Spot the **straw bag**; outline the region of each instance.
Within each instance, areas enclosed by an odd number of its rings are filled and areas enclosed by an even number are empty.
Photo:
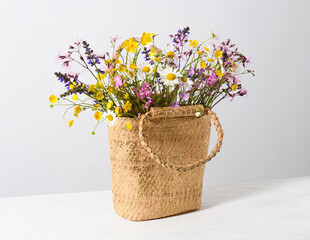
[[[116,126],[108,126],[109,136],[114,209],[118,215],[131,220],[138,221],[159,218],[184,213],[198,209],[201,204],[204,171],[206,162],[212,159],[221,148],[223,137],[223,131],[216,115],[210,110],[201,106],[184,106],[174,109],[170,107],[154,107],[140,119],[119,117]],[[218,137],[217,144],[207,157],[210,135],[211,119],[216,129]],[[131,131],[124,127],[127,121],[134,127]]]

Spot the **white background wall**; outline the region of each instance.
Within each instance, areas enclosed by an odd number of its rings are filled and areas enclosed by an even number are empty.
[[[48,99],[51,94],[59,95],[63,89],[52,73],[60,68],[53,61],[59,50],[66,50],[70,43],[78,37],[86,38],[97,52],[104,52],[109,45],[108,36],[119,34],[124,38],[139,35],[143,32],[154,31],[161,34],[161,42],[168,41],[168,34],[186,26],[191,26],[191,37],[198,40],[205,39],[209,30],[214,29],[224,41],[228,37],[238,44],[243,54],[252,56],[256,77],[243,79],[249,92],[248,98],[240,98],[233,102],[224,102],[215,108],[224,128],[225,134],[223,147],[219,155],[206,166],[206,184],[213,184],[237,181],[301,176],[310,174],[309,125],[309,107],[308,94],[310,86],[309,72],[310,40],[309,21],[309,1],[205,1],[201,0],[181,1],[99,1],[65,0],[33,1],[21,0],[17,1],[2,1],[0,9],[0,79],[1,83],[0,104],[0,196],[11,196],[111,189],[107,129],[103,125],[93,137],[91,132],[95,122],[91,113],[83,113],[70,130],[62,119],[63,109],[57,108],[50,109]]]

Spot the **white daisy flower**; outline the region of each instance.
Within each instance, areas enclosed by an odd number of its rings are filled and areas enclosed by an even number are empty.
[[[219,41],[219,35],[215,34],[215,33],[212,28],[211,31],[207,34],[211,35],[212,39],[217,40],[215,41]]]
[[[180,77],[179,80],[180,85],[183,86],[185,91],[188,90],[190,90],[192,88],[193,82],[190,78],[182,77]]]
[[[139,73],[144,74],[149,74],[151,73],[153,69],[152,69],[153,67],[149,64],[146,62],[142,62],[144,63],[141,63],[138,69],[139,71]]]
[[[108,124],[109,125],[114,126],[116,124],[117,118],[116,114],[113,112],[109,110],[106,111],[108,112],[103,113],[103,118]]]
[[[204,59],[206,64],[211,67],[213,67],[218,63],[217,59],[213,56],[212,55],[211,53],[210,55],[209,55]]]
[[[159,72],[161,78],[165,85],[166,84],[168,86],[173,86],[180,83],[179,80],[182,76],[178,71],[173,69],[173,68],[168,67],[160,71]]]
[[[172,59],[175,58],[175,51],[174,53],[173,49],[169,49],[165,50],[163,54],[164,54],[164,57],[165,55],[168,59]]]
[[[135,79],[135,76],[136,74],[134,70],[129,70],[124,74],[128,79],[133,80]]]

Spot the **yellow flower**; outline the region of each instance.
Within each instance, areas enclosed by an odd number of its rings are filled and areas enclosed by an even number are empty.
[[[132,105],[128,100],[124,106],[124,111],[127,112],[131,110],[131,107]]]
[[[204,49],[205,51],[210,53],[210,52],[209,48],[208,48],[204,46]]]
[[[235,85],[232,85],[232,90],[235,91],[236,91],[238,85],[237,84],[233,84]]]
[[[152,43],[152,35],[154,34],[150,33],[145,33],[145,31],[142,35],[141,39],[141,43],[142,45],[146,45],[150,43]]]
[[[169,51],[168,50],[167,55],[169,58],[173,58],[174,56],[174,52],[173,51]]]
[[[103,82],[101,81],[99,81],[98,84],[100,88],[104,88]]]
[[[157,62],[161,61],[161,57],[156,57],[154,60]]]
[[[115,110],[114,110],[116,115],[118,116],[120,112],[119,109],[118,105],[116,108],[115,106]]]
[[[83,109],[79,106],[76,106],[74,110],[76,114],[79,114],[82,110]]]
[[[122,72],[126,70],[126,69],[123,65],[119,65],[118,69],[120,73],[121,72]]]
[[[72,97],[72,100],[77,101],[78,99],[78,97],[75,93]]]
[[[190,42],[189,46],[193,46],[191,47],[195,48],[200,44],[196,41],[198,40],[191,40],[188,42]]]
[[[120,64],[122,62],[118,59],[117,59],[113,62],[116,64]]]
[[[106,76],[106,72],[105,74],[99,73],[96,78],[99,80],[103,80]]]
[[[107,121],[113,121],[114,118],[113,117],[111,114],[110,114],[105,117],[109,120]]]
[[[129,99],[129,94],[124,94],[124,99],[127,99],[125,100]]]
[[[101,91],[97,93],[96,96],[97,100],[102,100],[104,97],[103,93]]]
[[[70,89],[73,89],[77,84],[74,82],[72,82],[69,86]]]
[[[114,88],[110,87],[108,89],[108,94],[111,94],[113,91],[113,89]]]
[[[214,59],[212,58],[208,58],[209,63],[210,62],[214,62]]]
[[[49,101],[52,103],[56,103],[57,101],[57,97],[54,95],[52,95],[49,97]]]
[[[223,77],[224,75],[225,74],[220,71],[222,70],[216,70],[215,72],[218,77]]]
[[[132,130],[132,126],[128,121],[126,124],[127,129]]]
[[[223,53],[221,50],[217,50],[214,54],[215,58],[221,58]]]
[[[125,51],[133,53],[137,50],[135,49],[138,49],[138,45],[137,40],[136,42],[133,38],[129,38],[131,39],[126,40],[123,45],[123,47],[127,50]]]
[[[102,113],[98,111],[96,111],[94,115],[94,118],[99,121],[102,117]]]
[[[95,91],[95,85],[93,84],[91,84],[88,89],[89,92],[94,91]]]
[[[132,79],[134,76],[134,72],[130,71],[129,70],[129,75]]]
[[[99,104],[95,104],[94,107],[94,109],[99,109],[100,104],[99,106]]]
[[[113,101],[109,101],[107,104],[107,109],[110,109],[113,105]]]
[[[149,55],[152,59],[157,53],[155,49],[156,48],[152,48]]]
[[[76,113],[74,113],[74,116],[78,118],[79,118],[78,114]]]
[[[200,65],[202,68],[206,68],[207,66],[205,62],[201,61],[200,64]]]
[[[199,51],[197,51],[197,54],[202,55],[203,55],[203,52]]]
[[[73,124],[74,120],[70,120],[68,123],[68,127],[69,125],[70,129]]]
[[[130,68],[133,70],[137,69],[137,66],[136,65],[132,63],[131,65],[130,63]]]
[[[106,65],[111,64],[112,60],[111,62],[111,59],[107,59],[105,62],[105,64],[108,64]]]

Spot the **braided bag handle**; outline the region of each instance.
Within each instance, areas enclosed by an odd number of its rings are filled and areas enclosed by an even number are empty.
[[[180,172],[186,172],[201,166],[212,159],[219,152],[222,145],[223,137],[223,130],[218,118],[217,117],[215,113],[209,109],[205,109],[205,114],[209,115],[216,129],[218,138],[214,148],[210,153],[209,155],[202,159],[194,163],[185,165],[178,165],[170,163],[168,163],[164,160],[160,158],[155,154],[153,152],[146,142],[143,134],[144,128],[144,121],[150,117],[151,113],[152,112],[149,112],[142,116],[139,123],[139,131],[138,135],[142,145],[147,151],[150,155],[151,159],[155,160],[158,164],[168,169],[169,169]]]

